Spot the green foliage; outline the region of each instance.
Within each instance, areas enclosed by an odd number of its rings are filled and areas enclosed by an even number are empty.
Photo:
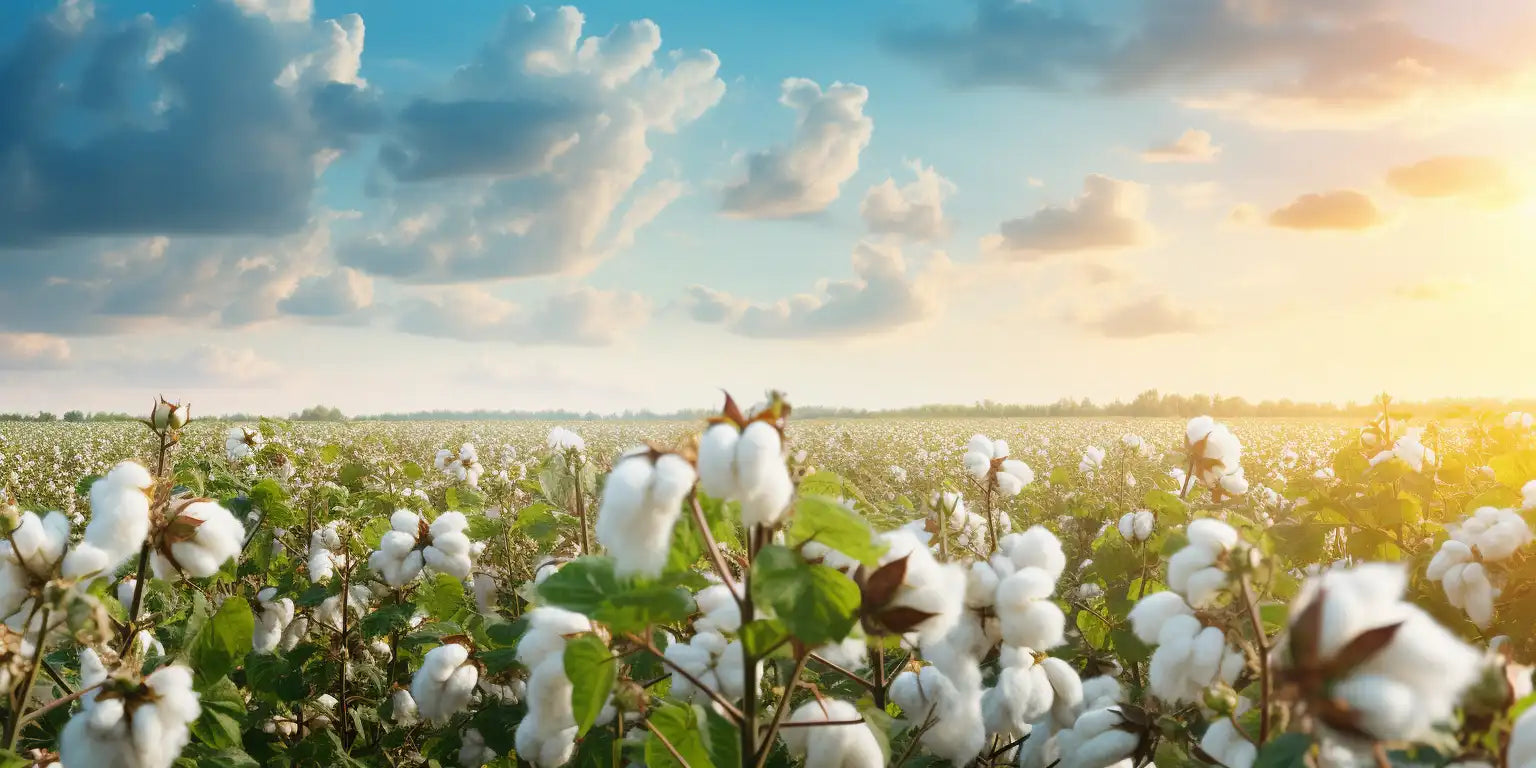
[[[804,643],[814,647],[846,638],[854,623],[860,603],[859,588],[842,573],[826,566],[808,564],[794,552],[780,545],[762,548],[753,564],[751,588],[754,600],[772,608],[789,633]]]
[[[189,650],[189,661],[199,681],[212,681],[224,676],[236,666],[236,662],[244,658],[251,648],[254,625],[254,619],[249,604],[239,596],[227,597],[212,618],[202,623],[195,634]]]
[[[584,736],[596,720],[607,701],[617,677],[618,664],[601,639],[594,635],[586,634],[568,640],[564,654],[564,669],[572,684],[571,702],[579,736]]]

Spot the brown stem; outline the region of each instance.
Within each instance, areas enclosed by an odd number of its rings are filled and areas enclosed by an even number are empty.
[[[812,653],[811,658],[819,663],[824,665],[841,674],[853,681],[858,683],[873,693],[877,685],[870,679],[865,677],[834,663],[822,656]]]
[[[13,750],[27,721],[25,717],[27,705],[43,659],[51,609],[45,606],[41,611],[41,620],[31,665],[20,687],[12,692],[13,707],[11,720],[6,729],[6,750]]]
[[[791,697],[809,659],[809,653],[801,653],[796,660],[796,664],[785,687],[768,729],[759,748],[755,762],[756,768],[764,768],[772,750],[775,738],[790,707]],[[755,727],[755,724],[749,723],[746,727]]]
[[[1245,573],[1241,579],[1241,586],[1258,649],[1261,689],[1261,702],[1260,735],[1257,744],[1261,746],[1268,741],[1270,726],[1271,677],[1269,667],[1269,652],[1266,633],[1264,632],[1261,613],[1255,598],[1250,577]]]
[[[665,656],[652,643],[637,636],[630,634],[629,640],[644,648],[660,659],[663,664],[707,695],[726,712],[727,716],[734,720],[739,724],[744,722],[743,715],[740,709],[727,700],[717,691],[703,683],[696,677]]]
[[[873,702],[877,709],[884,710],[887,702],[887,689],[884,646],[884,642],[877,642],[871,652],[871,663],[874,667],[874,685],[872,689]]]
[[[755,657],[743,649],[743,685],[742,726],[740,730],[741,751],[744,761],[757,753],[757,707],[758,683]],[[754,524],[746,531],[748,538],[748,562],[743,574],[743,585],[740,610],[742,627],[748,624],[754,619],[754,606],[751,590],[752,566],[759,548],[763,528]]]
[[[646,728],[651,732],[652,736],[658,739],[678,763],[686,768],[691,768],[690,765],[673,744],[647,719],[645,723]]]
[[[85,695],[102,687],[103,683],[86,687],[54,700],[43,706],[24,715],[21,719],[22,726],[45,715],[60,706],[66,705],[81,698]]]
[[[722,552],[709,527],[695,489],[689,493],[689,501],[694,522],[700,531],[706,550],[717,573],[730,590],[739,607],[745,597],[738,587],[726,563]]]
[[[582,482],[582,470],[573,452],[568,459],[569,465],[573,475],[575,503],[580,527],[580,534],[579,541],[582,556],[591,554],[591,547],[588,529],[586,507],[583,495]]]

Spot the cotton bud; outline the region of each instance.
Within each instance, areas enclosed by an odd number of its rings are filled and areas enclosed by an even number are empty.
[[[99,574],[108,574],[139,551],[149,532],[150,490],[155,480],[143,466],[131,461],[118,464],[103,477],[93,482],[90,491],[92,515],[84,533],[83,540],[73,547],[63,561],[62,572],[65,578],[77,578]]]
[[[151,565],[157,578],[169,578],[177,572],[196,578],[206,578],[218,573],[223,563],[237,556],[244,544],[245,528],[227,509],[210,499],[196,499],[182,503],[179,509],[159,533],[157,546],[152,553]]]
[[[614,558],[617,572],[621,575],[639,575],[649,578],[658,577],[666,564],[670,550],[672,535],[684,498],[692,488],[696,477],[693,467],[680,456],[642,448],[628,452],[616,462],[603,489],[603,496],[595,528],[597,539]]]
[[[469,648],[459,643],[446,643],[428,652],[412,680],[411,691],[421,717],[440,724],[466,708],[479,678],[479,668],[469,661]]]
[[[171,402],[160,396],[153,407],[150,422],[151,428],[157,432],[163,432],[177,430],[181,428],[187,423],[189,410],[189,406]]]

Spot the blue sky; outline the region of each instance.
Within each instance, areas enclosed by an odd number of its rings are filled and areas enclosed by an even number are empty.
[[[926,402],[1130,397],[1143,388],[1313,399],[1363,398],[1385,388],[1406,396],[1530,394],[1536,362],[1506,342],[1536,333],[1530,138],[1536,119],[1532,17],[1496,0],[1162,0],[966,0],[834,3],[593,2],[570,8],[475,1],[436,6],[374,0],[213,0],[202,2],[14,2],[0,6],[0,353],[3,409],[126,408],[161,390],[217,411],[284,410],[324,401],[354,412],[441,407],[679,408],[712,402],[719,387],[750,393],[777,386],[803,402],[880,407]]]

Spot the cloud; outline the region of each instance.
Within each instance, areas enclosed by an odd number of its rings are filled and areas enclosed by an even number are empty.
[[[71,359],[71,347],[67,340],[59,337],[34,333],[0,334],[0,369],[7,370],[51,369],[67,367]]]
[[[515,303],[498,297],[479,287],[466,285],[434,289],[406,303],[396,320],[396,328],[405,333],[470,341],[499,341],[522,344],[553,344],[577,346],[607,346],[615,343],[644,324],[649,319],[650,303],[642,295],[627,291],[606,291],[584,286],[552,295],[534,312]]]
[[[1218,182],[1207,181],[1169,185],[1163,188],[1165,192],[1187,210],[1196,211],[1206,210],[1214,206],[1222,191],[1222,186]]]
[[[1136,92],[1175,93],[1183,104],[1270,126],[1357,127],[1421,115],[1476,102],[1496,102],[1518,92],[1534,61],[1524,43],[1495,39],[1496,32],[1453,43],[1414,28],[1417,4],[1386,1],[1280,0],[1235,3],[1228,0],[1136,0],[1111,4],[1020,2],[1016,0],[972,0],[974,16],[961,26],[912,25],[886,32],[883,41],[892,52],[931,64],[951,82],[963,86],[1006,84],[1031,88],[1117,94]]]
[[[814,292],[799,294],[767,304],[757,304],[702,286],[689,287],[687,303],[692,317],[699,322],[723,324],[733,334],[757,338],[813,338],[846,337],[882,333],[928,319],[939,309],[950,260],[940,252],[932,253],[921,268],[910,267],[899,248],[861,241],[851,254],[855,277],[850,280],[822,280]]]
[[[869,143],[874,122],[862,112],[869,96],[865,86],[835,82],[824,91],[815,81],[793,77],[782,82],[780,103],[796,111],[796,132],[792,143],[751,154],[746,161],[746,177],[725,190],[721,208],[727,215],[744,218],[785,218],[820,212],[838,198],[841,185],[857,171],[860,154]]]
[[[339,86],[357,91],[356,69],[362,46],[362,20],[355,15],[321,25],[343,32],[339,42],[307,22],[278,24],[263,15],[248,15],[227,2],[199,3],[171,27],[161,28],[146,13],[112,27],[81,12],[88,4],[65,5],[74,12],[33,19],[0,59],[0,159],[0,247],[39,247],[77,236],[164,235],[273,235],[298,231],[308,222],[316,183],[317,160],[343,141],[327,133],[310,112],[317,87],[345,79]],[[280,85],[275,76],[304,58],[328,63],[304,78]],[[335,46],[348,46],[353,65],[332,62]]]
[[[892,177],[868,189],[861,204],[860,213],[869,232],[877,234],[889,234],[916,241],[930,241],[942,238],[949,233],[950,223],[945,217],[943,207],[945,200],[956,192],[956,186],[930,166],[926,167],[916,160],[910,166],[917,179],[899,187]]]
[[[141,359],[116,357],[101,361],[101,365],[110,371],[108,375],[122,385],[169,393],[182,390],[204,388],[252,388],[272,386],[280,380],[283,370],[280,365],[248,348],[234,348],[211,344],[202,344],[190,348],[184,353],[167,357]]]
[[[309,276],[300,281],[294,291],[276,304],[278,310],[289,315],[323,318],[336,318],[354,314],[371,306],[373,302],[373,282],[366,275],[349,268],[339,268],[328,273]]]
[[[1370,196],[1362,192],[1348,189],[1302,195],[1291,203],[1270,213],[1268,223],[1273,227],[1301,230],[1331,230],[1354,231],[1369,229],[1384,224],[1387,220]]]
[[[1494,157],[1480,156],[1439,156],[1410,165],[1392,168],[1387,175],[1387,184],[1400,193],[1419,198],[1457,198],[1481,207],[1493,209],[1507,207],[1519,201],[1524,194],[1504,163]]]
[[[1002,222],[998,235],[985,239],[984,249],[1018,260],[1032,260],[1045,254],[1102,249],[1127,248],[1147,244],[1154,234],[1146,219],[1146,188],[1142,185],[1101,175],[1090,175],[1084,180],[1083,193],[1067,207],[1047,206],[1027,216]]]
[[[1141,157],[1146,163],[1208,163],[1214,161],[1221,151],[1221,147],[1213,144],[1211,134],[1203,130],[1191,129],[1186,131],[1176,140],[1155,145],[1142,152]]]
[[[581,36],[585,18],[575,8],[536,14],[526,8],[511,12],[494,38],[437,90],[414,97],[393,116],[369,181],[385,206],[364,223],[371,230],[341,245],[338,260],[367,273],[412,283],[442,283],[574,273],[589,269],[632,243],[636,232],[682,192],[675,180],[639,187],[652,156],[650,141],[655,134],[677,132],[717,103],[725,91],[716,55],[708,51],[659,55],[661,30],[649,20],[620,25],[604,36]]]
[[[1095,316],[1077,319],[1078,326],[1108,338],[1133,339],[1172,334],[1192,333],[1210,328],[1213,322],[1206,312],[1183,306],[1166,294],[1154,294],[1144,298],[1133,300],[1111,308]]]

